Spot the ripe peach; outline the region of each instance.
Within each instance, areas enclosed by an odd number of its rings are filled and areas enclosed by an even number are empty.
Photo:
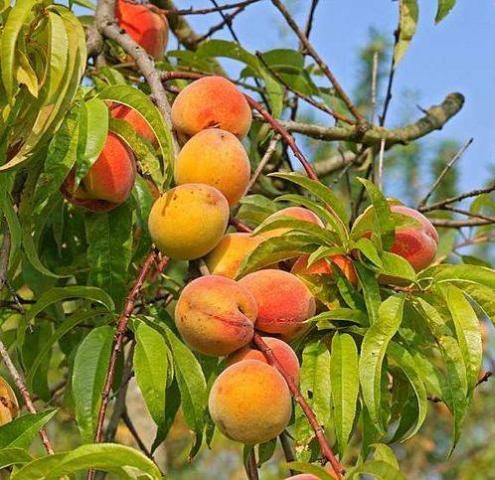
[[[250,108],[243,94],[228,80],[219,76],[208,76],[193,82],[180,92],[172,106],[172,121],[175,128],[180,134],[190,137],[202,130],[213,127],[229,131],[240,139],[246,136],[251,126],[252,116]]]
[[[261,236],[253,236],[248,233],[229,233],[224,236],[220,242],[208,255],[205,260],[210,272],[214,274],[221,275],[231,278],[236,278],[241,264],[244,259],[265,239]]]
[[[250,291],[256,299],[258,306],[258,314],[255,327],[265,333],[281,334],[288,339],[293,338],[305,329],[305,321],[315,314],[316,305],[314,298],[304,283],[293,274],[281,270],[267,269],[252,273],[242,278],[239,283]]]
[[[321,259],[314,263],[309,268],[307,265],[309,255],[303,255],[296,261],[291,270],[291,272],[295,274],[314,275],[327,275],[331,276],[333,274],[332,267],[325,259]],[[341,255],[336,255],[331,257],[332,262],[338,266],[349,282],[356,286],[357,283],[357,277],[355,268],[352,262],[348,257]]]
[[[288,425],[291,415],[292,406],[290,392],[282,375],[274,368],[262,362],[255,360],[243,360],[229,367],[220,374],[213,384],[209,398],[209,410],[213,420],[221,432],[231,439],[246,444],[251,445],[263,443],[277,437]]]
[[[204,183],[218,188],[226,197],[230,205],[236,204],[245,193],[249,182],[251,169],[246,151],[236,136],[224,130],[210,128],[197,133],[184,145],[179,154],[175,166],[175,180],[178,185],[186,183]]]
[[[392,252],[406,259],[416,271],[422,270],[429,266],[433,261],[436,255],[439,239],[438,234],[434,226],[426,217],[416,210],[400,205],[392,205],[390,211],[408,216],[418,221],[421,226],[408,226],[396,228],[395,239],[391,249]]]
[[[294,476],[288,477],[284,480],[320,480],[320,478],[312,474],[306,474],[308,473],[304,474],[299,474]],[[333,478],[335,478],[333,474],[332,474],[330,470],[328,470],[328,474]]]
[[[302,207],[289,207],[276,212],[268,217],[267,220],[271,220],[283,218],[287,217],[309,222],[319,226],[323,227],[323,224],[320,218],[310,210]],[[266,238],[270,238],[280,236],[290,231],[290,228],[281,227],[271,230],[265,231],[263,234]]]
[[[204,354],[212,356],[225,356],[246,345],[252,340],[257,312],[257,306],[255,300],[249,291],[233,280],[217,275],[208,275],[196,279],[190,283],[183,289],[175,309],[175,321],[178,329],[183,339],[192,349]]]
[[[174,188],[162,195],[153,205],[148,221],[150,235],[157,247],[166,255],[174,259],[185,260],[190,260],[202,257],[212,250],[220,241],[223,236],[229,220],[229,208],[227,200],[216,188],[202,184],[186,184]]]
[[[15,394],[13,390],[7,382],[0,376],[0,426],[4,425],[10,422],[16,418],[19,414],[19,407],[17,399]]]
[[[299,381],[299,373],[300,367],[298,358],[293,349],[285,342],[279,339],[271,337],[263,337],[264,341],[271,350],[284,369],[294,380],[297,384]],[[232,365],[243,360],[257,360],[268,364],[268,362],[265,356],[261,351],[250,347],[246,346],[232,354],[227,359],[227,364]]]
[[[138,112],[132,108],[122,104],[114,104],[110,109],[111,116],[114,118],[127,121],[132,126],[136,133],[147,140],[156,147],[158,143],[154,133],[150,126]]]
[[[116,6],[116,16],[119,26],[125,30],[129,36],[133,39],[150,55],[157,60],[162,58],[168,42],[169,27],[166,17],[153,11],[147,6],[128,2],[125,0],[118,0]]]
[[[93,211],[109,211],[128,199],[134,184],[136,172],[134,156],[125,143],[120,140],[115,134],[109,133],[102,151],[96,162],[92,165],[86,175],[82,180],[78,188],[74,192],[74,184],[75,172],[71,171],[61,188],[62,193],[71,202]]]

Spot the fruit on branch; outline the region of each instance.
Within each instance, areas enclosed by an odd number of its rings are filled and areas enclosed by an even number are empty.
[[[297,220],[306,221],[313,224],[323,227],[324,226],[320,218],[314,213],[310,210],[302,207],[289,207],[276,212],[268,217],[267,217],[266,221],[273,220],[283,218],[292,218]],[[276,228],[272,230],[266,231],[262,234],[267,238],[270,238],[280,236],[292,230],[290,228],[280,227],[282,228]]]
[[[229,367],[220,374],[213,384],[209,398],[209,410],[213,420],[221,432],[231,439],[245,444],[252,445],[263,443],[277,437],[287,426],[291,417],[292,406],[291,397],[287,384],[281,374],[273,367],[257,360],[243,360]]]
[[[3,377],[0,377],[0,426],[4,425],[10,422],[14,419],[19,415],[19,407],[17,399],[15,394],[13,390]]]
[[[421,213],[415,210],[402,205],[393,205],[390,207],[392,212],[407,216],[419,222],[419,225],[396,227],[395,238],[391,251],[407,260],[416,271],[422,270],[429,266],[433,261],[436,255],[439,239],[438,233],[432,223]]]
[[[306,329],[305,321],[315,314],[316,306],[315,299],[307,287],[299,278],[292,274],[281,270],[268,269],[248,274],[238,282],[252,293],[258,304],[258,314],[255,327],[259,330],[267,333],[283,335],[288,341]]]
[[[300,367],[298,358],[293,349],[285,342],[277,338],[271,337],[262,337],[263,340],[272,351],[274,355],[283,367],[284,371],[292,377],[297,384],[299,381],[299,373]],[[260,350],[246,346],[231,354],[227,359],[227,364],[232,365],[243,360],[257,360],[265,363],[269,363],[264,355]]]
[[[155,12],[146,6],[124,0],[117,0],[116,9],[116,16],[119,26],[126,31],[129,36],[145,50],[150,55],[157,60],[162,59],[168,42],[169,29],[168,22],[165,16]]]
[[[134,184],[136,171],[134,155],[124,142],[119,139],[115,134],[109,133],[100,156],[90,168],[78,187],[74,190],[75,180],[75,170],[71,171],[61,188],[62,193],[70,202],[96,212],[109,211],[128,199]]]
[[[307,473],[303,474],[299,474],[294,476],[288,477],[284,480],[320,480],[320,477],[318,477],[312,474],[308,474]],[[333,478],[335,478],[333,474],[329,471],[327,473]]]
[[[245,149],[236,136],[227,131],[215,128],[209,128],[196,134],[184,145],[179,154],[175,166],[175,180],[178,185],[186,183],[203,183],[216,187],[225,195],[230,205],[236,204],[245,193],[250,179],[251,170],[248,156]]]
[[[224,236],[220,242],[208,255],[205,260],[209,270],[213,274],[222,275],[231,278],[236,278],[243,260],[265,239],[261,235],[255,236],[248,233],[229,233]]]
[[[231,279],[216,275],[207,275],[196,279],[190,283],[183,289],[175,309],[175,323],[184,341],[194,350],[209,356],[225,356],[248,344],[253,336],[258,307],[255,300],[251,293],[237,282]]]
[[[212,128],[219,128],[230,132],[240,139],[244,138],[250,129],[252,118],[251,110],[245,98],[232,82],[220,76],[210,76],[194,81],[181,91],[174,101],[171,114],[174,127],[180,135],[190,137],[205,129]]]
[[[295,274],[312,275],[325,275],[332,276],[333,274],[332,265],[324,259],[320,259],[308,267],[308,263],[309,255],[304,255],[299,257],[292,267],[291,272]],[[355,268],[351,259],[343,255],[330,256],[330,260],[337,265],[349,282],[355,286],[357,283],[357,277]]]
[[[110,111],[112,117],[118,119],[127,121],[133,128],[136,133],[150,142],[152,145],[157,146],[158,144],[156,137],[152,129],[143,117],[137,111],[132,108],[122,104],[115,104],[111,106]]]
[[[187,260],[197,259],[207,254],[219,243],[223,236],[229,220],[229,204],[221,192],[215,188],[205,184],[184,184],[170,190],[157,199],[151,210],[148,221],[149,231],[152,239],[156,246],[167,256],[174,259]]]

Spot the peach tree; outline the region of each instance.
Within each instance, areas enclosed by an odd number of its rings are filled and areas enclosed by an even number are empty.
[[[179,411],[193,436],[188,455],[192,462],[220,434],[244,445],[243,461],[248,479],[259,479],[259,468],[281,450],[285,458],[279,478],[321,479],[374,477],[385,480],[405,478],[394,449],[419,433],[433,404],[441,403],[451,414],[451,453],[462,438],[462,427],[477,387],[492,374],[483,370],[482,322],[495,316],[495,272],[486,261],[457,253],[463,247],[490,243],[493,237],[493,182],[474,191],[433,198],[464,150],[447,161],[422,201],[412,207],[386,195],[383,188],[388,159],[445,126],[463,107],[463,95],[452,93],[417,120],[397,128],[386,127],[395,73],[414,36],[418,19],[418,0],[398,1],[399,19],[382,102],[377,101],[378,56],[372,58],[370,99],[355,104],[311,42],[310,32],[318,2],[311,2],[306,28],[299,26],[282,0],[247,0],[204,8],[180,8],[171,1],[73,0],[61,5],[48,0],[0,1],[0,354],[3,366],[0,381],[0,476],[14,480],[69,478],[164,478],[168,472],[153,455],[167,438]],[[238,41],[215,40],[216,31],[233,26],[231,22],[252,4],[277,12],[301,46],[249,53]],[[133,378],[153,423],[154,439],[149,446],[139,437],[128,410],[128,388]],[[221,14],[223,21],[201,36],[191,28],[187,16]],[[77,440],[69,445],[62,440],[61,417],[78,429]],[[115,435],[122,424],[135,438],[136,449],[119,443]],[[455,7],[455,0],[438,0],[437,23]],[[316,141],[333,154],[324,161],[311,161]],[[237,76],[224,67],[222,58],[242,65]],[[171,33],[181,48],[167,46]]]

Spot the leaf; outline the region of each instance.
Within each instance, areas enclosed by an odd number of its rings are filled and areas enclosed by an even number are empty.
[[[373,455],[374,459],[379,461],[383,461],[389,464],[398,470],[400,470],[400,467],[398,461],[392,448],[385,444],[381,443],[371,445],[374,450]]]
[[[438,6],[435,21],[437,24],[441,22],[451,11],[455,5],[456,4],[456,0],[438,0]]]
[[[460,289],[451,285],[440,288],[446,301],[453,320],[459,344],[463,357],[466,368],[468,383],[468,395],[472,392],[477,383],[482,363],[482,358],[483,350],[480,326],[476,313]]]
[[[161,432],[165,424],[165,404],[168,363],[168,350],[163,336],[154,329],[144,323],[140,323],[136,331],[136,346],[134,356],[134,367],[136,379],[138,385],[151,416],[158,427],[157,437],[160,444],[164,438]]]
[[[381,297],[378,283],[374,273],[359,263],[355,263],[358,278],[363,290],[363,293],[370,324],[375,324],[378,318],[379,309],[381,302]]]
[[[349,479],[359,479],[361,475],[365,474],[370,475],[378,479],[383,480],[406,480],[406,477],[397,469],[388,462],[382,461],[372,460],[374,461],[367,462],[361,466],[351,470],[349,473]]]
[[[29,454],[29,453],[22,449],[18,448],[8,448],[0,450],[0,469],[2,469],[12,465],[27,463],[33,459]]]
[[[27,414],[15,419],[11,422],[0,427],[0,449],[11,448],[19,448],[26,449],[30,447],[31,443],[42,427],[50,421],[57,412],[57,409],[53,409],[33,414]]]
[[[127,274],[131,260],[132,252],[132,235],[133,213],[129,201],[110,211],[95,215],[90,213],[85,215],[85,228],[88,245],[87,256],[89,267],[89,274],[88,283],[103,289],[111,296],[118,310],[122,307],[127,291]]]
[[[127,446],[105,443],[101,444],[83,445],[69,452],[46,456],[35,460],[26,465],[11,476],[11,480],[56,480],[65,475],[69,475],[79,471],[93,468],[104,471],[113,472],[119,467],[130,467],[138,469],[145,474],[147,478],[154,480],[161,480],[162,476],[157,466],[143,454],[137,450]],[[136,478],[127,476],[126,478]]]
[[[105,380],[111,351],[113,336],[113,329],[109,326],[102,326],[91,331],[78,347],[75,357],[72,378],[72,388],[75,405],[76,418],[83,442],[88,443],[93,442],[98,411],[102,398],[102,392]]]
[[[314,465],[302,462],[287,462],[287,469],[294,470],[299,472],[311,474],[316,476],[321,480],[332,480],[335,478],[329,474],[326,470],[319,466]]]
[[[387,349],[387,356],[403,371],[410,383],[415,393],[418,407],[418,413],[415,427],[403,440],[407,439],[415,435],[425,421],[427,410],[427,392],[421,376],[421,372],[416,366],[415,360],[406,348],[399,344],[391,341]]]
[[[346,449],[349,437],[352,430],[356,413],[357,401],[359,390],[359,364],[357,347],[353,339],[350,335],[336,333],[332,340],[330,371],[330,378],[331,388],[334,410],[334,420],[338,443],[340,456],[342,458]]]
[[[383,269],[383,262],[374,243],[368,238],[362,237],[357,240],[352,247],[359,251],[369,260],[376,266]]]
[[[388,297],[379,307],[377,320],[371,326],[365,335],[361,347],[361,354],[359,364],[359,374],[362,391],[363,399],[369,411],[370,417],[383,432],[384,427],[381,412],[381,394],[382,366],[388,344],[399,328],[402,321],[404,302],[404,297],[400,295]]]
[[[392,279],[399,279],[406,280],[410,282],[414,281],[416,277],[416,273],[409,262],[401,256],[388,252],[382,252],[381,259],[382,257],[383,266],[379,270],[380,274],[384,276],[388,283],[394,283]],[[393,277],[390,279],[386,277]]]
[[[395,46],[394,53],[394,65],[396,66],[403,57],[409,47],[411,41],[416,32],[419,13],[419,6],[417,0],[400,0],[399,11],[400,20],[399,18],[398,36],[398,40]]]
[[[13,103],[14,97],[14,72],[16,57],[16,49],[17,41],[23,27],[27,21],[32,9],[38,2],[35,0],[18,0],[10,11],[3,28],[1,39],[0,57],[1,75],[7,98]]]

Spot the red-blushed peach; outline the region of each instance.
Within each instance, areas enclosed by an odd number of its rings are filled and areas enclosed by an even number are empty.
[[[126,31],[129,36],[145,50],[150,55],[157,60],[162,59],[168,42],[169,27],[168,22],[165,16],[156,12],[151,10],[148,6],[129,2],[125,0],[117,0],[116,7],[116,16],[119,26]]]
[[[223,236],[229,220],[229,208],[227,200],[216,188],[202,184],[184,184],[170,190],[161,196],[154,204],[151,210],[148,221],[149,232],[154,243],[165,255],[174,259],[185,260],[197,259],[207,254],[219,243]]]
[[[230,205],[236,204],[245,193],[250,179],[250,163],[245,149],[236,136],[225,130],[210,128],[197,133],[182,147],[175,164],[175,180],[178,185],[186,183],[203,183],[213,186],[222,192],[227,199]]]
[[[230,278],[234,278],[238,275],[240,266],[242,262],[264,239],[261,235],[255,236],[248,233],[229,233],[224,236],[220,242],[208,255],[205,260],[210,272],[211,273],[225,276]]]
[[[210,76],[194,81],[181,91],[174,101],[172,108],[172,121],[175,128],[182,136],[190,137],[207,128],[219,128],[230,132],[240,139],[246,136],[251,126],[252,116],[250,108],[244,96],[231,81],[219,76]]]
[[[291,418],[292,406],[291,396],[287,385],[281,374],[274,368],[265,363],[255,360],[244,360],[230,366],[221,373],[214,382],[209,395],[209,409],[211,417],[221,432],[229,438],[245,444],[252,445],[263,443],[277,437],[287,426]]]
[[[309,255],[304,255],[299,257],[292,267],[291,272],[295,274],[312,275],[326,275],[331,276],[333,275],[332,266],[325,259],[321,259],[309,266],[307,264]],[[349,282],[356,286],[357,283],[357,276],[355,268],[351,259],[343,255],[336,255],[331,257],[331,261],[337,265]]]
[[[439,239],[437,231],[431,222],[422,214],[416,210],[400,205],[392,205],[390,211],[410,217],[418,221],[420,225],[416,226],[406,226],[396,228],[395,239],[391,251],[407,260],[416,271],[420,271],[431,265],[436,255]]]
[[[304,474],[299,474],[294,476],[288,477],[284,480],[320,480],[320,478],[312,474],[306,474],[308,473]],[[335,478],[333,474],[331,473],[331,469],[328,469],[327,473],[333,478]]]
[[[257,310],[256,302],[250,292],[232,279],[216,275],[209,275],[195,279],[183,289],[175,309],[175,322],[180,333],[185,342],[194,350],[209,356],[225,356],[244,346],[250,342],[253,336]]]
[[[289,207],[276,212],[268,217],[266,220],[271,220],[283,218],[287,217],[292,218],[297,220],[306,221],[313,224],[323,227],[323,224],[320,218],[314,213],[310,210],[302,207]],[[287,227],[281,227],[277,228],[263,232],[264,238],[270,238],[280,236],[290,231],[292,229]]]
[[[78,188],[74,190],[75,172],[71,171],[61,188],[62,193],[70,202],[96,212],[109,211],[125,201],[129,197],[135,181],[136,171],[134,156],[125,143],[120,140],[115,134],[109,132],[104,146],[100,155],[82,180]]]
[[[262,337],[263,340],[272,351],[277,360],[280,362],[285,372],[289,374],[297,384],[299,381],[299,373],[300,367],[298,358],[293,349],[285,342],[277,338],[271,337]],[[257,360],[265,363],[269,363],[264,355],[260,350],[246,346],[241,349],[231,354],[227,359],[227,364],[231,365],[243,360]]]
[[[111,117],[128,122],[133,128],[136,133],[147,140],[155,146],[159,145],[153,131],[146,121],[137,111],[132,108],[122,104],[114,104],[110,109]]]
[[[250,291],[256,299],[258,306],[258,314],[255,326],[258,330],[268,333],[281,335],[290,340],[306,329],[305,321],[315,314],[316,304],[314,297],[306,286],[299,278],[292,274],[281,270],[267,269],[252,273],[240,279],[239,283]]]

